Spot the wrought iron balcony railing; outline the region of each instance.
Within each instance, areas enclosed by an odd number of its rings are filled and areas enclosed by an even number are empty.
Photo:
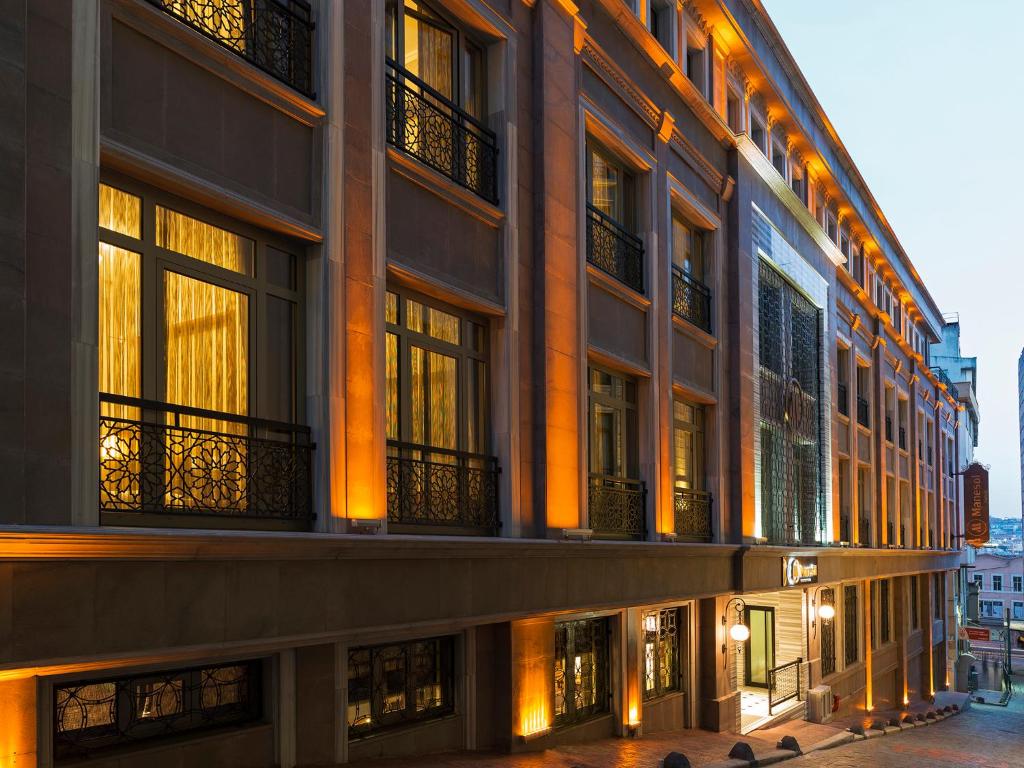
[[[955,399],[959,398],[958,388],[952,382],[943,368],[939,367],[930,367],[930,370],[941,383],[945,385],[951,396]]]
[[[389,525],[431,527],[453,533],[473,533],[483,535],[496,535],[499,527],[498,488],[499,467],[495,457],[404,442],[387,441],[387,500]]]
[[[673,302],[672,306],[674,314],[690,322],[705,331],[711,333],[711,296],[710,291],[705,285],[673,264],[672,271]]]
[[[489,202],[498,204],[497,167],[498,148],[495,134],[467,112],[415,75],[388,59],[386,78],[386,126],[387,142]]]
[[[849,417],[849,392],[846,382],[839,381],[837,385],[837,406],[839,414]]]
[[[105,512],[219,516],[246,519],[275,519],[299,522],[308,525],[312,518],[311,467],[312,446],[309,427],[115,395],[100,394],[104,414],[100,416],[99,453],[100,468],[99,510]]]
[[[645,516],[646,500],[646,488],[643,481],[608,476],[597,474],[591,474],[589,479],[588,502],[589,526],[597,536],[611,538],[644,539],[646,534]]]
[[[713,534],[711,513],[712,509],[712,495],[708,492],[676,488],[674,494],[674,513],[675,533],[681,538],[705,541],[711,541]]]
[[[639,293],[644,293],[643,266],[644,249],[642,241],[595,207],[587,203],[587,224],[586,235],[587,259],[590,263]]]
[[[870,428],[870,411],[869,402],[864,398],[857,396],[857,423],[867,428]]]
[[[769,701],[768,706],[769,715],[773,714],[774,707],[793,698],[799,699],[802,695],[801,684],[801,672],[802,658],[798,657],[795,661],[789,662],[769,669],[768,676]]]
[[[153,5],[308,97],[314,98],[312,57],[314,48],[314,23],[311,19],[310,5],[304,0],[147,0]]]

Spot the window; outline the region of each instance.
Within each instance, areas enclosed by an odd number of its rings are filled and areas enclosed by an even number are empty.
[[[401,643],[349,649],[348,655],[348,698],[347,721],[349,738],[356,739],[397,726],[443,716],[454,711],[454,638],[449,636]]]
[[[676,26],[675,0],[650,0],[649,27],[651,33],[668,53],[674,57],[675,53],[674,41]]]
[[[890,582],[887,578],[880,581],[879,599],[880,627],[880,635],[881,643],[885,644],[891,641],[891,607]]]
[[[727,87],[726,104],[726,119],[729,126],[734,133],[741,133],[744,129],[743,120],[742,101],[740,96],[732,86]]]
[[[850,522],[851,507],[850,474],[850,459],[840,458],[838,462],[837,481],[839,489],[840,507],[839,511],[840,519],[840,541],[851,543]]]
[[[984,576],[981,574],[974,574],[973,579],[974,583],[978,585],[979,590],[984,590]]]
[[[806,174],[803,166],[796,162],[790,163],[790,187],[805,206],[808,202],[807,194],[808,188],[806,181]]]
[[[555,695],[555,712],[554,723],[556,727],[582,721],[609,710],[609,667],[608,654],[609,624],[606,618],[555,623],[554,687]]]
[[[785,147],[780,141],[772,140],[772,154],[771,159],[774,167],[784,180],[787,178],[787,159]]]
[[[850,270],[855,280],[859,285],[863,285],[864,279],[863,246],[858,243],[854,243],[851,247],[852,259],[852,265]]]
[[[822,676],[828,676],[836,671],[836,661],[835,654],[836,648],[835,625],[835,616],[831,619],[820,619],[821,625],[821,662]],[[835,591],[831,588],[826,588],[821,590],[819,603],[823,606],[827,605],[832,607],[834,612],[835,600]]]
[[[690,403],[680,400],[674,400],[673,406],[674,461],[675,467],[674,483],[676,489],[704,490],[704,425],[705,415],[704,406]]]
[[[894,442],[894,418],[895,390],[893,387],[886,385],[884,398],[885,408],[885,441],[891,444]]]
[[[898,418],[899,424],[897,432],[898,442],[898,446],[901,451],[907,451],[907,429],[909,416],[908,415],[908,399],[900,397],[898,401]]]
[[[1018,601],[1013,601],[1013,619],[1024,619],[1024,602]]]
[[[844,657],[845,665],[849,666],[857,663],[860,653],[859,649],[858,616],[858,600],[857,587],[853,585],[844,586]]]
[[[849,393],[850,352],[849,348],[841,346],[837,348],[837,409],[840,414],[848,417],[850,412]]]
[[[853,272],[853,267],[851,253],[851,245],[849,235],[845,226],[840,229],[839,242],[839,247],[841,252],[846,258],[846,267],[848,272]]]
[[[206,666],[59,684],[53,690],[53,742],[55,756],[59,759],[83,757],[102,750],[230,725],[240,725],[262,719],[262,681],[263,661],[242,661],[212,666]]]
[[[980,600],[980,612],[982,617],[1000,619],[1004,618],[1003,601]]]
[[[866,365],[862,365],[858,362],[856,371],[857,381],[857,421],[859,425],[869,429],[871,425],[870,410],[870,403],[871,373],[870,368]]]
[[[838,224],[835,213],[830,210],[826,210],[826,225],[825,229],[828,237],[833,243],[838,244]]]
[[[820,310],[798,291],[771,265],[762,260],[759,269],[759,352],[761,511],[762,530],[772,544],[813,543],[824,538],[824,501],[819,482],[821,469],[819,392],[820,388],[821,325]]]
[[[870,640],[872,649],[877,649],[880,644],[879,638],[880,634],[880,604],[879,593],[880,581],[871,581],[870,586],[871,610],[872,614],[871,629],[871,636]]]
[[[634,177],[623,165],[606,150],[593,142],[588,140],[587,149],[588,158],[587,176],[588,203],[621,227],[633,232],[635,225],[634,194]]]
[[[919,603],[920,585],[918,575],[909,576],[910,592],[910,600],[911,606],[910,611],[911,629],[918,629],[920,626],[920,612]]]
[[[673,211],[672,222],[672,251],[673,313],[705,330],[710,331],[711,323],[710,292],[704,283],[706,267],[705,262],[705,247],[707,238],[702,230],[690,224]]]
[[[259,467],[249,463],[251,415],[286,423],[300,420],[299,373],[302,369],[299,319],[302,315],[302,263],[291,243],[144,186],[118,181],[116,187],[103,182],[99,190],[98,296],[101,508],[105,511],[141,511],[143,507],[238,514],[262,512],[284,516],[306,514],[303,508],[264,509],[268,499],[244,491],[258,472],[260,483],[289,482],[272,476],[271,462]],[[143,438],[165,443],[168,459],[158,468],[125,457],[137,454],[138,427],[127,427],[125,422],[158,421]],[[143,416],[141,398],[165,404],[165,414]],[[146,482],[148,499],[141,499],[142,475],[161,478],[159,489]],[[174,414],[180,408],[200,408],[216,415]],[[223,464],[211,466],[211,449]],[[196,430],[215,435],[200,440]]]
[[[680,634],[681,622],[680,609],[672,608],[645,612],[642,617],[644,642],[644,683],[643,696],[644,700],[650,700],[680,689],[680,669],[681,653]]]
[[[672,263],[682,271],[696,280],[703,282],[705,278],[705,233],[691,224],[675,213],[672,218]]]
[[[588,513],[590,526],[597,534],[619,537],[643,538],[646,527],[645,495],[643,483],[638,479],[636,389],[635,380],[598,368],[590,368],[589,373],[589,468]]]
[[[708,48],[707,39],[697,33],[691,32],[688,36],[685,62],[687,78],[694,84],[699,92],[707,98],[709,94],[708,60]]]
[[[1012,578],[1013,592],[1019,592],[1024,591],[1024,583],[1021,582],[1024,581],[1020,575],[1014,575]]]
[[[767,131],[765,122],[761,117],[752,111],[750,117],[750,138],[757,146],[766,157],[768,154]]]
[[[637,224],[634,175],[610,153],[592,140],[588,140],[586,172],[587,196],[587,258],[589,262],[639,292],[643,292],[643,242],[634,234]]]
[[[998,574],[994,574],[991,578],[992,582],[992,591],[1002,591],[1002,576]]]

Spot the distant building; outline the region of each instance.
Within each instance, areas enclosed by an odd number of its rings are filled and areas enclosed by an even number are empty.
[[[978,554],[970,579],[979,586],[979,606],[978,619],[981,624],[1002,624],[1007,608],[1011,613],[1011,619],[1024,620],[1024,556],[1011,557],[984,552]]]
[[[1024,348],[1021,353],[1018,359],[1018,403],[1019,425],[1020,461],[1020,468],[1022,492],[1022,518],[1024,518]]]

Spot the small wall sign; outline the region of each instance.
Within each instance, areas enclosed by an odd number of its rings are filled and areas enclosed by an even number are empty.
[[[790,587],[806,584],[818,583],[818,566],[816,557],[805,557],[787,556],[782,559],[783,573],[783,585]]]

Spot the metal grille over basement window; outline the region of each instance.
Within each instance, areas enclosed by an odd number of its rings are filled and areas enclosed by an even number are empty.
[[[827,619],[821,618],[821,658],[822,676],[826,676],[835,672],[835,652],[836,648],[835,625],[835,618]],[[821,590],[820,602],[821,606],[827,605],[835,608],[835,594],[833,589],[829,588]]]
[[[858,634],[858,598],[856,585],[844,587],[844,658],[846,667],[855,664],[859,657]]]
[[[554,672],[555,694],[555,725],[560,726],[581,721],[608,710],[609,702],[608,677],[608,620],[603,618],[566,622],[555,624],[555,668]]]
[[[814,543],[821,540],[825,526],[825,508],[819,480],[821,470],[819,398],[820,386],[820,311],[769,265],[761,262],[759,279],[761,511],[763,532],[770,542],[779,544]]]

